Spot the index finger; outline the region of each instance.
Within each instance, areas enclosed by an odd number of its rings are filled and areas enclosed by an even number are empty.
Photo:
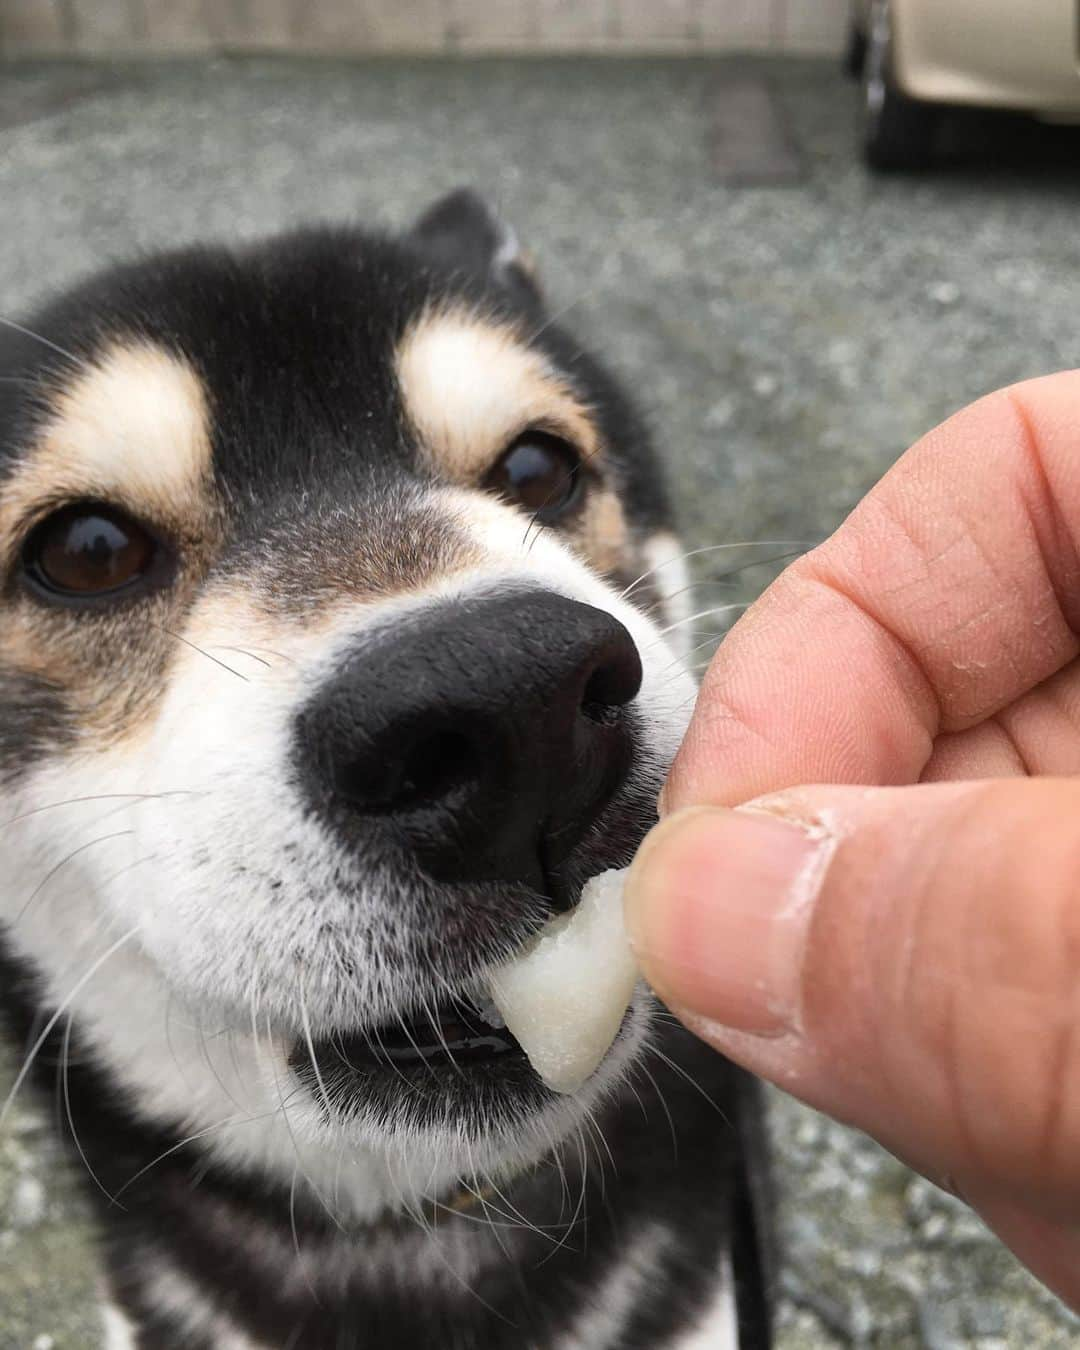
[[[1024,382],[988,396],[950,418],[905,454],[829,540],[788,568],[734,628],[711,664],[664,797],[666,809],[697,803],[736,804],[766,792],[805,783],[900,783],[918,781],[938,733],[976,726],[1067,665],[1080,653],[1080,556],[1080,370]]]

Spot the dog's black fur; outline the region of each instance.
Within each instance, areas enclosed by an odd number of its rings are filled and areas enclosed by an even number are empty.
[[[68,1046],[71,1119],[57,1122],[80,1167],[90,1166],[101,1185],[86,1188],[99,1216],[111,1283],[120,1303],[141,1319],[140,1350],[217,1350],[209,1343],[181,1339],[174,1319],[146,1300],[140,1277],[140,1252],[164,1238],[178,1265],[242,1326],[272,1345],[289,1343],[318,1350],[384,1350],[452,1346],[505,1350],[550,1343],[580,1308],[581,1296],[617,1264],[628,1237],[650,1222],[670,1225],[679,1238],[617,1350],[650,1350],[693,1321],[708,1297],[715,1272],[729,1241],[734,1257],[742,1347],[764,1350],[770,1345],[771,1248],[767,1223],[771,1205],[757,1086],[683,1032],[671,1030],[661,1043],[674,1062],[653,1067],[657,1095],[645,1106],[624,1095],[599,1121],[614,1159],[614,1170],[588,1178],[581,1220],[566,1224],[558,1175],[546,1167],[505,1192],[509,1204],[556,1237],[518,1232],[503,1276],[470,1293],[429,1287],[406,1241],[411,1218],[380,1223],[355,1233],[357,1280],[333,1305],[280,1297],[274,1267],[260,1269],[236,1235],[257,1238],[263,1228],[288,1236],[295,1222],[300,1242],[341,1240],[341,1233],[311,1201],[292,1207],[288,1189],[236,1175],[176,1147],[182,1132],[152,1126],[81,1045]],[[29,971],[7,953],[0,962],[4,1011],[16,1043],[28,1047],[42,1017]],[[57,1029],[37,1058],[35,1076],[45,1100],[55,1096],[64,1035]],[[431,1215],[446,1242],[472,1234],[474,1219],[447,1208]],[[361,1272],[366,1265],[398,1267],[400,1277],[375,1294]],[[673,1126],[658,1103],[663,1093]],[[493,1208],[504,1213],[504,1200],[492,1199]]]

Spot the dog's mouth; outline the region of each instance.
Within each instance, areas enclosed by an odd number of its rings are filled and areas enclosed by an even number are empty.
[[[487,1064],[505,1055],[523,1055],[520,1045],[509,1031],[486,1017],[476,1005],[454,998],[418,1016],[391,1021],[362,1032],[331,1037],[314,1045],[316,1061],[325,1061],[328,1051],[338,1066],[359,1071],[394,1069],[407,1072],[418,1068],[435,1070]]]
[[[540,1087],[517,1040],[500,1022],[493,1009],[480,1007],[476,1001],[455,997],[417,1013],[358,1030],[339,1031],[323,1037],[297,1039],[289,1056],[290,1068],[328,1115],[347,1118],[366,1108],[387,1107],[405,1091],[414,1106],[425,1100],[430,1109],[464,1093],[485,1096],[531,1084]]]
[[[287,1062],[293,1075],[328,1119],[363,1123],[390,1130],[452,1124],[457,1128],[508,1129],[549,1108],[560,1095],[577,1090],[553,1084],[532,1062],[524,1047],[507,1027],[496,1004],[500,996],[491,979],[508,961],[503,949],[491,966],[474,967],[468,975],[443,971],[440,982],[452,992],[425,1001],[411,1003],[377,1023],[346,1025],[315,1035],[294,1035]],[[640,824],[647,807],[639,814],[626,810],[608,823],[603,856],[589,856],[587,864],[547,877],[547,920],[531,917],[531,931],[517,934],[523,955],[549,924],[577,910],[586,880],[626,862],[643,832]],[[628,1009],[608,1052],[630,1033],[635,1015]]]

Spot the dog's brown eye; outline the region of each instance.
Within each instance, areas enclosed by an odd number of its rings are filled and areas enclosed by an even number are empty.
[[[84,598],[116,592],[127,587],[148,574],[155,561],[158,546],[148,532],[124,513],[104,505],[86,503],[63,508],[41,522],[30,534],[24,550],[24,566],[29,577],[41,587],[55,594],[75,598]]]
[[[562,515],[577,499],[580,489],[580,456],[574,447],[565,440],[546,432],[531,429],[513,442],[488,476],[487,485],[494,492],[546,520]]]

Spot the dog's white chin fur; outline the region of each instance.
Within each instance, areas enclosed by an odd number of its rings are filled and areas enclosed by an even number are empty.
[[[406,1111],[390,1133],[363,1119],[330,1128],[314,1098],[292,1076],[285,1059],[298,1028],[316,1036],[364,1018],[378,1021],[414,1004],[419,991],[387,955],[403,942],[409,915],[364,884],[355,860],[306,809],[290,773],[291,728],[296,710],[371,625],[443,600],[508,583],[548,588],[613,613],[631,632],[642,658],[645,679],[636,702],[648,759],[661,771],[670,763],[691,714],[695,685],[678,652],[684,628],[661,633],[685,612],[685,566],[666,542],[656,544],[657,590],[679,598],[655,623],[620,597],[546,530],[524,541],[521,514],[470,493],[445,490],[442,507],[484,550],[484,564],[392,601],[341,605],[319,622],[275,622],[212,588],[196,604],[184,635],[203,650],[184,647],[151,728],[111,749],[53,758],[3,799],[5,875],[0,910],[16,953],[29,958],[46,979],[47,993],[151,1119],[180,1124],[205,1149],[243,1169],[268,1169],[288,1184],[308,1184],[345,1215],[361,1219],[446,1191],[460,1176],[508,1175],[570,1135],[642,1049],[650,1021],[645,995],[637,1000],[626,1028],[606,1060],[578,1094],[554,1103],[514,1137],[478,1137],[410,1125]],[[356,882],[343,895],[339,877]]]

